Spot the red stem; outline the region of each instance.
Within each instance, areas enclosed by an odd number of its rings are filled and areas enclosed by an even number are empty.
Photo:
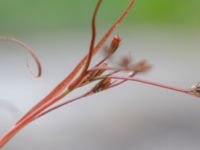
[[[102,2],[102,0],[98,0],[98,2],[94,11],[92,19],[92,30],[91,34],[92,33],[90,45],[89,49],[89,53],[88,53],[86,61],[83,69],[81,73],[77,79],[70,85],[70,89],[75,89],[81,81],[82,79],[86,74],[92,59],[95,42],[96,36],[96,19],[97,13],[99,9]]]
[[[140,79],[136,78],[128,77],[112,76],[110,76],[110,78],[115,79],[127,80],[132,81],[139,82],[145,84],[154,86],[170,90],[183,93],[187,94],[191,94],[191,91],[189,90],[181,89],[174,87],[158,83],[153,82]]]
[[[126,82],[127,81],[129,80],[125,79],[117,83],[111,85],[109,88],[112,88],[122,84]],[[127,77],[133,77],[138,73],[136,72],[133,73]]]
[[[93,14],[92,21],[92,33],[90,45],[88,56],[85,66],[84,65],[83,72],[81,73],[85,73],[87,70],[90,64],[92,57],[92,55],[95,43],[96,35],[96,19],[97,13],[99,9],[102,2],[102,0],[99,0],[96,6],[95,10]]]
[[[92,92],[88,92],[80,96],[74,98],[66,101],[51,108],[43,112],[34,118],[34,120],[43,116],[50,112],[59,108],[63,106],[78,100],[85,97],[90,95],[91,93]]]
[[[68,100],[49,109],[40,114],[34,118],[34,120],[43,116],[50,112],[59,108],[70,103],[78,100],[87,96],[93,95],[95,93],[91,93],[91,91],[90,91],[88,92],[87,92],[84,94],[75,98]],[[112,85],[109,87],[104,90],[106,90],[117,86],[126,82],[127,80],[128,79],[124,79],[124,80]],[[138,73],[134,73],[129,76],[130,77],[132,77],[136,75]],[[107,77],[111,75],[114,75],[112,74],[108,75],[107,76]],[[113,72],[116,73],[118,72]],[[98,78],[101,79],[103,78]]]

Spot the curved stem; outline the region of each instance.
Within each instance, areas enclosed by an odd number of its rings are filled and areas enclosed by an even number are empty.
[[[87,73],[87,71],[91,62],[93,54],[94,47],[96,36],[96,19],[97,13],[99,9],[102,2],[102,0],[98,0],[98,2],[94,11],[92,19],[92,30],[91,34],[92,33],[90,45],[89,50],[89,52],[87,56],[86,61],[84,65],[84,67],[81,73],[77,79],[71,84],[69,88],[71,89],[75,89],[78,86],[82,79]]]
[[[99,0],[96,6],[95,10],[93,14],[92,21],[92,33],[90,45],[88,56],[86,63],[83,69],[82,73],[85,73],[87,70],[90,64],[92,57],[92,55],[95,43],[96,35],[96,19],[97,13],[99,9],[102,2],[102,0]]]

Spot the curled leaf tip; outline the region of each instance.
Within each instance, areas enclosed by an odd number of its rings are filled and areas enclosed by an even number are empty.
[[[4,41],[8,41],[13,42],[17,44],[21,47],[28,51],[34,60],[36,64],[38,72],[37,70],[37,72],[36,74],[30,66],[27,60],[27,66],[30,71],[31,72],[33,76],[37,77],[41,77],[42,73],[42,66],[40,61],[38,57],[32,48],[23,42],[13,37],[5,36],[0,36],[0,40]]]
[[[27,58],[27,60],[26,65],[31,74],[35,77],[38,78],[42,76],[42,67],[40,62],[38,58],[37,57],[35,58],[32,56],[34,59],[37,66],[37,70],[39,71],[36,72],[34,71],[29,62]]]

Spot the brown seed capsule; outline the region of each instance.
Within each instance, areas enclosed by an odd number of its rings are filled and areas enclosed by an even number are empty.
[[[118,64],[119,66],[120,67],[126,69],[130,68],[129,67],[132,63],[132,59],[131,55],[127,55],[123,56],[120,60]]]
[[[139,62],[131,67],[132,70],[136,72],[147,72],[150,68],[151,70],[151,65],[150,65],[145,61],[147,60],[143,60]]]
[[[110,47],[112,51],[113,54],[117,49],[118,48],[120,43],[121,43],[121,37],[120,39],[119,35],[118,35],[114,36],[114,37],[111,43]]]
[[[118,48],[121,42],[121,37],[120,39],[119,35],[115,35],[117,36],[114,36],[110,45],[110,46],[105,49],[105,52],[106,56],[111,56],[114,52],[115,54],[115,52]]]
[[[94,86],[91,91],[92,93],[96,93],[104,90],[108,88],[111,84],[111,79],[107,77],[103,79]]]
[[[92,81],[94,79],[102,75],[105,71],[105,69],[99,69],[97,70],[93,70],[89,71],[85,77],[80,84],[79,87],[83,86],[88,83]],[[105,67],[108,65],[105,63],[100,66]]]
[[[198,94],[200,97],[200,82],[196,84],[191,87],[191,92],[195,93],[193,94]]]

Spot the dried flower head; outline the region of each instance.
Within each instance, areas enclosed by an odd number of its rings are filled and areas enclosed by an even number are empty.
[[[122,57],[121,58],[118,63],[118,65],[120,68],[129,69],[130,69],[131,64],[132,66],[133,60],[133,59],[131,55],[126,55]]]
[[[130,65],[130,69],[134,71],[139,73],[143,73],[148,71],[153,67],[149,64],[148,64],[146,60],[142,60],[137,63],[131,66]]]
[[[104,54],[106,57],[107,58],[111,57],[116,51],[120,45],[121,41],[121,39],[119,35],[115,35],[117,36],[114,36],[109,46],[104,48]]]
[[[111,79],[109,77],[105,77],[107,78],[104,78],[100,81],[92,88],[91,92],[94,93],[100,92],[104,90],[105,90],[110,87],[112,83],[111,84]]]
[[[200,82],[198,82],[198,83],[194,85],[191,87],[191,91],[194,95],[199,96],[200,96]]]
[[[81,87],[91,82],[96,78],[100,77],[106,70],[104,69],[98,69],[96,70],[89,70],[87,73],[87,74],[82,80],[79,86],[80,87]],[[109,65],[106,63],[104,63],[100,66],[103,68],[107,67]]]
[[[119,68],[123,69],[122,70],[134,72],[140,73],[144,73],[150,70],[153,67],[149,64],[148,64],[146,60],[142,60],[136,63],[133,60],[132,56],[129,54],[130,55],[126,55],[122,57],[118,63]]]

